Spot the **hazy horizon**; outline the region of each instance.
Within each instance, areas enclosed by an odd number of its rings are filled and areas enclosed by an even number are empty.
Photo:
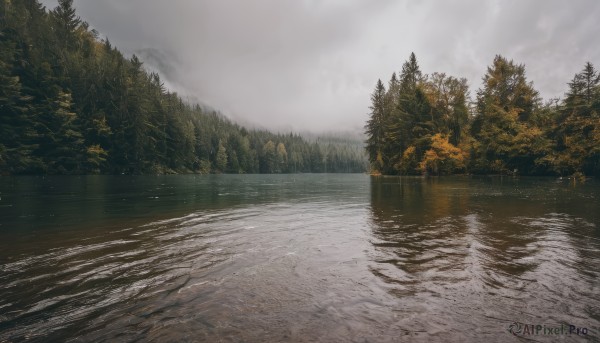
[[[248,126],[284,132],[292,130],[302,132],[361,131],[368,116],[369,97],[378,78],[386,83],[393,72],[399,72],[404,61],[414,51],[424,73],[443,72],[468,79],[472,95],[480,86],[482,77],[496,53],[526,65],[527,75],[544,99],[563,96],[568,83],[587,61],[600,62],[600,49],[596,33],[599,27],[600,3],[582,0],[567,3],[556,1],[485,1],[410,2],[384,1],[285,1],[263,0],[248,2],[236,0],[218,2],[181,0],[174,2],[131,0],[126,2],[114,0],[92,1],[74,0],[78,15],[128,56],[135,53],[144,61],[147,68],[158,71],[169,89],[177,92],[185,99],[212,107],[234,120]],[[57,0],[42,0],[49,9],[56,7]]]

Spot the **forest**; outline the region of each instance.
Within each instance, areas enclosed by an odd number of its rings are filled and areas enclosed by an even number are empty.
[[[127,58],[105,38],[77,16],[72,0],[61,0],[55,9],[49,11],[36,0],[3,0],[0,4],[0,175],[33,174],[95,174],[200,173],[284,173],[317,172],[366,172],[369,166],[362,142],[331,137],[320,137],[310,141],[295,133],[273,133],[266,130],[250,130],[232,122],[218,112],[205,109],[199,105],[187,103],[177,94],[166,89],[158,74],[146,70],[137,56]]]
[[[437,175],[467,173],[474,174],[585,176],[600,176],[600,77],[592,63],[586,63],[567,85],[564,98],[544,101],[526,76],[525,66],[497,54],[483,77],[483,84],[472,99],[466,79],[449,76],[443,73],[423,74],[413,52],[399,74],[393,73],[387,87],[379,79],[371,96],[370,117],[365,128],[367,136],[367,149],[372,173],[398,175],[415,174]]]

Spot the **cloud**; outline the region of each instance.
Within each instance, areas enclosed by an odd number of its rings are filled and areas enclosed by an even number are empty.
[[[140,55],[148,67],[159,71],[170,87],[181,94],[219,109],[234,118],[274,129],[316,130],[361,129],[367,117],[370,95],[378,77],[386,81],[394,71],[399,71],[404,60],[414,50],[425,74],[437,71],[469,78],[472,94],[480,85],[482,75],[497,53],[526,65],[529,77],[545,98],[563,95],[567,83],[587,60],[600,63],[599,29],[600,3],[592,0],[577,0],[566,3],[554,0],[522,1],[510,0],[426,1],[358,0],[225,0],[221,1],[195,0],[154,1],[146,0],[113,0],[93,1],[75,0],[79,15],[126,53]],[[55,1],[44,0],[49,7],[55,7]]]

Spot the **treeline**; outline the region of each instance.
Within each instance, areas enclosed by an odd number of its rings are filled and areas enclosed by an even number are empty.
[[[379,80],[371,97],[371,116],[366,126],[368,154],[372,173],[395,174],[449,174],[456,173],[546,175],[600,175],[600,77],[592,64],[588,63],[568,84],[568,90],[563,100],[556,99],[544,103],[532,83],[527,80],[524,66],[497,55],[483,78],[483,87],[477,91],[474,101],[471,100],[466,79],[452,77],[442,73],[424,75],[419,68],[415,55],[411,54],[398,77],[394,72],[387,87]]]
[[[297,134],[276,134],[266,131],[248,130],[211,111],[203,111],[200,106],[184,103],[180,97],[165,88],[158,74],[146,72],[136,55],[128,59],[106,39],[99,39],[99,35],[77,16],[71,0],[59,0],[59,6],[49,12],[36,0],[0,0],[0,174],[39,174],[121,173],[130,174],[183,172],[270,173],[307,172],[362,172],[368,169],[365,151],[323,141],[308,142]]]

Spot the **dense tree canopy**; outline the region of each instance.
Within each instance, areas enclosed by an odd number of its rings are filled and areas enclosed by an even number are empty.
[[[483,87],[477,91],[475,100],[471,102],[466,81],[439,73],[424,75],[420,70],[415,55],[411,54],[403,66],[399,79],[393,73],[387,91],[379,79],[371,98],[371,116],[366,126],[366,145],[372,172],[390,174],[411,174],[494,173],[536,175],[570,175],[575,173],[600,176],[600,77],[592,64],[587,63],[568,85],[569,89],[564,100],[544,103],[531,82],[527,80],[524,65],[517,64],[501,56],[496,56],[483,78]]]
[[[327,137],[310,142],[296,134],[275,134],[267,131],[247,130],[214,111],[205,110],[197,105],[184,103],[180,97],[165,88],[158,74],[147,72],[138,57],[125,58],[107,39],[99,39],[98,34],[77,16],[72,0],[61,0],[54,10],[48,11],[36,0],[0,1],[0,174],[53,173],[124,173],[128,174],[186,172],[267,173],[310,172],[362,172],[367,170],[366,154],[361,146],[329,141]]]

